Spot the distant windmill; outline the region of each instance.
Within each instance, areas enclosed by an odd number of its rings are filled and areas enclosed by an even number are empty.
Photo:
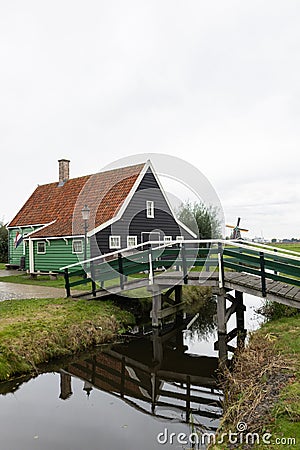
[[[237,222],[236,226],[230,225],[226,225],[226,227],[233,229],[231,234],[230,239],[242,239],[241,234],[241,232],[247,232],[250,230],[244,229],[243,229],[239,227],[241,218],[239,216]]]

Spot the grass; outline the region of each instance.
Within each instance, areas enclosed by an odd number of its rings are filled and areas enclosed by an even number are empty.
[[[29,274],[25,273],[26,274],[22,273],[17,275],[11,275],[5,276],[0,278],[0,282],[4,282],[22,284],[28,285],[41,286],[61,288],[65,289],[65,284],[64,277],[59,275],[56,280],[51,280],[49,275],[40,275],[35,279],[31,278]],[[89,289],[90,283],[86,285],[81,285],[73,287],[72,289],[79,290],[83,290],[85,291]],[[77,277],[72,277],[72,281],[77,281],[83,278]]]
[[[263,327],[263,331],[268,333],[268,335],[273,337],[275,346],[277,353],[283,355],[290,363],[293,368],[293,378],[281,392],[279,399],[272,411],[272,415],[274,422],[270,427],[273,434],[280,437],[295,437],[299,447],[300,442],[300,315],[299,316],[284,318],[274,321],[269,322]],[[296,448],[286,446],[283,448]],[[279,448],[274,446],[269,448]]]
[[[6,380],[15,375],[34,371],[37,365],[58,357],[70,355],[95,345],[113,340],[127,325],[135,323],[133,315],[117,307],[110,301],[90,301],[82,300],[76,301],[68,299],[32,299],[28,300],[12,300],[0,302],[0,381]]]
[[[225,373],[225,411],[219,434],[231,430],[235,433],[238,422],[247,422],[247,432],[256,432],[261,436],[268,431],[272,435],[271,444],[257,444],[253,448],[275,449],[282,448],[299,448],[300,439],[300,315],[293,317],[283,318],[267,323],[259,330],[253,334],[248,347],[239,354],[235,363],[233,371]],[[295,438],[298,446],[294,445],[282,445],[275,443],[275,439],[283,439]],[[228,443],[227,447],[215,445],[213,449],[230,448]],[[234,448],[245,448],[242,446]]]
[[[0,263],[0,270],[5,270],[5,263]]]
[[[300,243],[293,243],[289,244],[283,243],[273,243],[269,245],[276,247],[297,252],[300,252]]]

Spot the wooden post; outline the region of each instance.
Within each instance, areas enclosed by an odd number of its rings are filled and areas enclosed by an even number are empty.
[[[209,251],[208,251],[206,259],[206,271],[209,272],[210,270],[210,266],[209,255]],[[208,248],[209,250],[210,244],[208,243],[206,243],[206,248]]]
[[[175,304],[180,304],[182,300],[182,286],[180,285],[176,285],[175,288]],[[181,324],[183,320],[183,311],[180,311],[176,313],[176,320],[175,320],[177,325]]]
[[[245,343],[246,333],[244,316],[245,308],[243,301],[243,293],[239,291],[235,291],[235,296],[237,303],[238,301],[238,306],[236,312],[236,326],[238,331],[237,338],[237,346],[239,347],[243,347]]]
[[[190,412],[191,394],[191,384],[190,377],[191,376],[187,375],[187,385],[186,402],[186,423],[189,423],[190,416]]]
[[[160,366],[163,360],[163,346],[161,336],[159,335],[159,331],[157,328],[153,330],[152,337],[153,360],[155,362],[155,366]]]
[[[94,280],[95,280],[95,276],[94,263],[92,260],[90,264],[91,273],[91,277],[92,281],[91,280],[92,288],[92,293],[93,297],[96,297],[96,284]]]
[[[151,374],[151,385],[152,389],[151,396],[151,411],[153,415],[155,413],[156,401],[158,384],[156,374],[157,373],[153,372]]]
[[[274,274],[276,275],[279,273],[275,270],[274,269]],[[274,249],[274,253],[277,253],[277,249]],[[274,263],[276,260],[276,258],[274,258]]]
[[[118,264],[120,280],[120,287],[123,291],[124,285],[123,268],[123,263],[122,254],[120,253],[118,253]]]
[[[153,256],[151,244],[149,244],[148,249],[148,255],[149,273],[149,284],[152,285],[154,280],[153,263]]]
[[[161,324],[161,319],[158,318],[158,314],[161,309],[162,304],[161,293],[159,288],[156,284],[151,286],[152,294],[152,327],[159,327]]]
[[[177,304],[181,302],[182,294],[182,286],[180,285],[176,285],[175,288],[175,304]]]
[[[218,333],[218,344],[219,360],[218,362],[220,370],[226,366],[228,358],[228,352],[226,338],[226,334],[222,334]]]
[[[71,375],[63,371],[60,371],[60,394],[59,398],[63,400],[65,400],[69,398],[72,394]]]
[[[184,284],[187,284],[188,282],[187,265],[186,256],[185,245],[186,244],[182,243],[181,250],[182,266],[183,272],[183,276]]]
[[[121,364],[121,386],[120,390],[121,398],[123,398],[125,393],[125,385],[126,367],[126,362],[124,354],[122,357]]]
[[[221,243],[218,243],[218,254],[219,272],[219,288],[222,289],[224,288],[224,278],[225,280],[224,269],[223,252],[223,248]]]
[[[260,252],[260,260],[261,278],[261,282],[262,296],[265,297],[266,297],[266,281],[265,270],[265,266],[264,253],[262,252]]]
[[[69,277],[69,273],[68,269],[65,269],[64,272],[65,283],[66,295],[67,297],[71,297],[70,284]]]
[[[217,309],[218,331],[218,340],[219,362],[219,366],[222,367],[226,364],[227,358],[228,357],[226,339],[227,332],[226,313],[226,302],[225,293],[224,289],[220,289],[219,294],[217,294]]]

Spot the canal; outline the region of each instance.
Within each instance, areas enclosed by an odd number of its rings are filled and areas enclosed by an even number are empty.
[[[211,314],[207,313],[204,318],[201,314],[191,325],[191,316],[175,328],[170,324],[160,333],[150,333],[147,326],[142,325],[133,330],[132,336],[121,343],[101,347],[71,360],[62,360],[43,368],[43,373],[32,378],[26,377],[0,384],[0,416],[1,450],[124,450],[187,449],[192,447],[192,443],[185,443],[186,439],[195,440],[204,433],[214,433],[222,415],[222,393],[216,384],[217,354],[213,349],[216,333]],[[247,330],[255,330],[263,319],[254,312],[260,305],[260,299],[245,295]],[[207,448],[204,444],[193,448]]]

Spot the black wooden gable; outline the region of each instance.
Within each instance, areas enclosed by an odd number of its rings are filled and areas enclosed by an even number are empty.
[[[147,241],[151,236],[151,240],[159,240],[164,242],[164,236],[171,236],[172,240],[179,236],[183,236],[189,239],[193,237],[188,233],[177,222],[153,173],[150,167],[149,167],[129,202],[127,207],[120,219],[96,233],[95,239],[92,239],[92,256],[99,254],[99,249],[101,254],[115,251],[109,245],[109,236],[120,236],[121,248],[127,247],[127,236],[137,236],[137,244]],[[154,202],[154,218],[147,217],[147,209],[146,207],[147,201]]]

